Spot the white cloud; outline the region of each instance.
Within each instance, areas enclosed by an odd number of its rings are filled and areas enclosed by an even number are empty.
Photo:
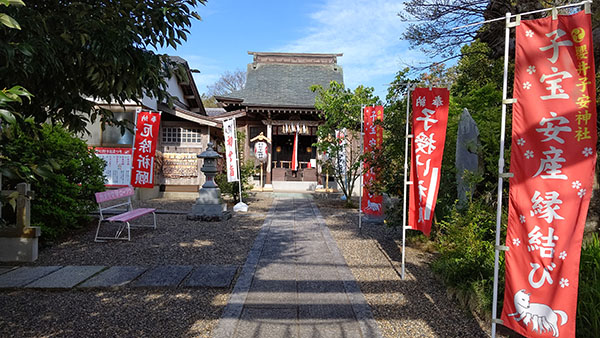
[[[402,2],[378,0],[367,1],[353,0],[328,0],[318,10],[310,15],[305,36],[278,49],[278,51],[324,53],[344,53],[343,57],[338,59],[338,63],[342,65],[344,70],[344,80],[347,87],[353,88],[360,84],[376,87],[376,92],[380,91],[385,84],[393,80],[394,74],[407,64],[414,63],[418,58],[419,53],[408,50],[408,44],[399,39],[406,25],[397,15],[402,9]]]

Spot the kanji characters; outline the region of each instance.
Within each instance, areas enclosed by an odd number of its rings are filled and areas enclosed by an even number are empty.
[[[562,174],[561,170],[562,166],[560,163],[566,162],[565,158],[561,157],[563,151],[552,146],[551,145],[549,150],[542,152],[547,157],[540,160],[540,166],[537,172],[532,176],[535,177],[544,172],[540,177],[543,179],[557,179],[566,180],[569,178],[564,174]]]
[[[547,223],[552,223],[556,219],[560,220],[564,219],[555,211],[560,209],[560,205],[564,202],[559,199],[559,193],[555,191],[546,192],[544,197],[540,192],[536,190],[533,197],[530,199],[533,204],[530,213],[531,216],[538,215],[537,217],[546,220]]]
[[[423,121],[425,131],[428,131],[431,127],[430,123],[436,123],[439,121],[437,120],[432,118],[432,116],[435,112],[436,111],[429,109],[425,108],[420,112],[425,116],[423,117],[417,117],[416,120],[419,121]]]
[[[426,154],[430,154],[436,149],[436,145],[432,145],[437,142],[433,139],[434,135],[434,133],[427,135],[425,133],[421,132],[415,139],[416,148],[415,153],[417,153],[422,152]]]
[[[528,252],[539,250],[540,252],[540,257],[545,258],[553,258],[556,244],[555,242],[560,238],[554,234],[554,228],[550,227],[548,229],[548,235],[544,236],[541,231],[540,227],[536,225],[528,234],[529,241]]]
[[[565,91],[560,84],[564,79],[572,78],[572,76],[569,72],[565,71],[559,72],[557,67],[551,67],[551,69],[554,73],[548,75],[544,74],[540,77],[540,83],[548,83],[549,87],[544,88],[552,93],[549,95],[539,97],[543,100],[556,99],[569,99],[569,95]]]
[[[559,46],[572,46],[573,42],[569,40],[557,41],[560,38],[567,34],[561,28],[546,34],[547,37],[555,36],[551,41],[551,45],[538,48],[542,51],[546,51],[552,49],[553,53],[552,57],[548,58],[549,61],[554,64],[558,60],[559,56]]]
[[[557,135],[561,132],[569,132],[573,130],[568,126],[559,126],[570,123],[568,119],[562,116],[557,116],[557,112],[550,112],[551,118],[542,118],[539,124],[542,126],[547,125],[543,128],[536,128],[536,131],[541,132],[547,137],[540,142],[546,142],[552,140],[564,145],[564,139],[563,139]]]

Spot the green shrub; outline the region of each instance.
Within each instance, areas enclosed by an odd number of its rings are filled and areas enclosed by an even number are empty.
[[[440,255],[432,262],[432,270],[439,275],[462,304],[480,315],[486,315],[491,311],[494,269],[496,209],[480,200],[476,200],[460,211],[455,206],[446,218],[439,223],[439,230],[437,247]],[[503,271],[499,274],[503,277]]]
[[[88,148],[85,142],[65,130],[60,126],[43,125],[39,129],[39,133],[34,138],[30,133],[24,132],[17,127],[12,131],[14,137],[2,137],[2,153],[10,162],[21,163],[23,168],[35,167],[37,163],[53,163],[54,169],[44,173],[43,177],[37,177],[31,176],[27,181],[32,184],[32,189],[35,193],[34,198],[31,202],[31,224],[42,228],[42,241],[51,241],[89,223],[90,219],[88,214],[98,208],[92,195],[96,192],[104,190],[104,180],[103,175],[104,161],[95,156],[94,152]],[[25,177],[21,174],[21,178],[9,179],[5,183],[9,185],[18,183]]]
[[[600,304],[600,242],[598,234],[593,234],[589,240],[585,241],[582,247],[581,255],[577,313],[576,326],[577,337],[600,337],[600,310],[597,305]]]
[[[228,182],[226,172],[219,172],[215,177],[215,182],[218,186],[223,194],[228,194],[232,196],[235,201],[239,201],[239,184],[237,181],[233,182]],[[251,161],[247,161],[245,164],[241,165],[240,172],[242,182],[242,196],[245,200],[248,196],[248,191],[252,189],[252,187],[249,182],[249,178],[253,176],[254,170],[254,163]]]

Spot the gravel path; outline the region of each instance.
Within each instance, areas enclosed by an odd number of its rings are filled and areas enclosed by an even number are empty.
[[[335,201],[325,201],[317,200],[317,204],[345,259],[356,279],[385,337],[485,337],[489,336],[471,315],[459,309],[457,304],[448,298],[443,284],[434,277],[428,265],[432,258],[430,254],[410,247],[406,247],[406,281],[400,278],[401,264],[401,233],[390,230],[381,225],[363,224],[362,234],[358,232],[358,211],[341,208],[342,204]]]
[[[0,337],[83,337],[90,336],[107,337],[121,336],[134,337],[211,337],[231,293],[231,289],[204,288],[200,289],[137,289],[127,287],[117,290],[74,290],[70,291],[0,290]],[[444,285],[434,278],[428,266],[432,255],[407,247],[407,278],[404,282],[399,276],[401,258],[398,240],[400,236],[379,225],[364,225],[362,234],[358,234],[356,211],[345,209],[336,201],[315,200],[338,246],[356,279],[385,337],[484,337],[489,336],[470,315],[458,309],[457,304],[447,298]],[[187,221],[185,215],[169,214],[157,215],[158,229],[132,229],[132,242],[111,241],[104,243],[94,243],[95,225],[63,242],[41,251],[39,260],[31,265],[140,265],[149,267],[158,265],[243,264],[272,202],[270,195],[265,194],[249,200],[250,212],[245,215],[236,215],[230,221],[212,223]],[[161,209],[188,211],[194,201],[176,201],[154,200],[143,204]]]
[[[6,337],[176,337],[210,337],[228,300],[231,289],[202,288],[154,289],[137,289],[127,287],[117,290],[73,290],[69,291],[5,290],[0,291],[0,337]],[[40,251],[40,258],[33,265],[140,265],[149,267],[158,265],[243,264],[271,204],[271,199],[266,195],[248,200],[250,213],[242,215],[238,214],[228,221],[220,222],[200,222],[188,221],[185,215],[163,214],[157,216],[158,229],[132,229],[132,242],[121,241],[94,242],[95,224],[61,243]],[[187,200],[151,200],[142,204],[160,209],[189,211],[194,201]]]

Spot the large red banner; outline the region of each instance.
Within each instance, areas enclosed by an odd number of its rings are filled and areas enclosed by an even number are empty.
[[[514,175],[510,182],[508,226],[506,242],[509,249],[506,253],[506,283],[502,319],[505,325],[523,335],[534,337],[575,337],[575,330],[580,253],[583,231],[591,194],[596,156],[597,133],[596,128],[595,76],[590,15],[581,12],[571,16],[522,21],[516,30],[516,43],[514,96],[511,153],[511,171]]]
[[[447,88],[416,88],[413,93],[412,107],[413,113],[412,129],[413,133],[411,152],[410,180],[412,183],[410,187],[408,222],[408,228],[421,231],[428,236],[430,233],[439,186],[448,115],[449,97],[449,92]]]
[[[156,147],[158,140],[159,127],[161,118],[160,113],[146,112],[141,112],[137,114],[136,131],[133,152],[131,179],[131,185],[135,187],[152,188],[154,185],[154,159]]]
[[[379,123],[375,121],[382,121],[383,117],[384,111],[382,106],[366,106],[363,112],[364,129],[363,150],[364,154],[375,152],[381,149],[383,140],[383,126]],[[372,191],[371,188],[378,178],[374,168],[369,165],[366,161],[364,164],[363,183],[363,197],[361,203],[361,209],[363,213],[376,217],[383,217],[383,196]]]

